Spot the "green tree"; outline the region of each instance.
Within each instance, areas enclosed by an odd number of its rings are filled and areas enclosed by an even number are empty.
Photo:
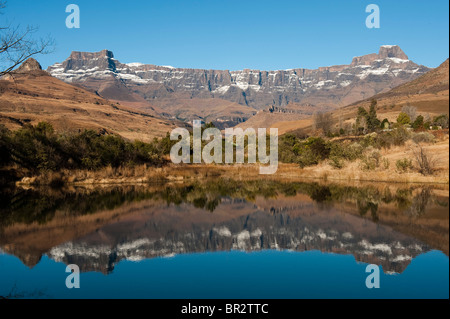
[[[362,107],[359,107],[357,113],[356,121],[355,125],[356,133],[365,133],[365,132],[367,128],[367,119],[369,115],[366,110]]]
[[[401,112],[397,118],[397,123],[401,125],[405,125],[410,124],[410,120],[411,122],[409,115],[404,112]]]
[[[417,130],[419,129],[423,129],[424,127],[424,117],[422,115],[418,115],[420,116],[417,116],[415,121],[412,124],[413,129]]]
[[[377,100],[373,99],[372,98],[371,104],[369,108],[369,112],[368,112],[366,120],[367,122],[367,126],[369,131],[372,132],[376,130],[380,127],[380,121],[377,117],[376,107],[377,105]]]

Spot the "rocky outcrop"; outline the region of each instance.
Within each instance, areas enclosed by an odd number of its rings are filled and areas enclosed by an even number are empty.
[[[395,45],[384,45],[380,47],[378,57],[379,55],[379,59],[392,58],[396,58],[406,60],[408,60],[408,56],[404,53],[400,47]]]
[[[41,66],[38,61],[33,58],[29,58],[21,64],[18,68],[9,73],[8,73],[0,78],[2,80],[14,81],[14,80],[18,78],[42,76],[49,76],[49,73],[43,70]],[[0,87],[0,91],[1,93],[1,89]]]
[[[22,64],[18,69],[13,72],[16,73],[26,73],[32,71],[38,71],[42,70],[42,68],[38,61],[33,58],[29,58],[24,62]]]

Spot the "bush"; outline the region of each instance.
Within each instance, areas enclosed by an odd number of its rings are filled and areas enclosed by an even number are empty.
[[[392,144],[398,146],[404,145],[406,141],[411,137],[410,132],[403,127],[398,127],[400,128],[397,128],[391,132],[389,132],[392,139]]]
[[[348,145],[347,143],[339,142],[332,142],[334,143],[330,143],[330,160],[332,157],[349,161],[353,161],[357,159],[361,158],[363,151],[363,146],[357,143],[355,143]]]
[[[416,143],[422,143],[420,142],[430,143],[434,142],[435,138],[436,137],[432,134],[427,132],[421,132],[419,133],[414,133],[412,136],[412,140]]]
[[[389,159],[385,158],[383,158],[383,166],[385,170],[388,170],[390,167],[390,163]]]
[[[316,156],[321,160],[327,159],[330,153],[330,148],[326,141],[320,137],[309,137],[305,143],[304,142],[305,147],[310,149],[314,156]]]
[[[291,134],[287,134],[279,137],[279,161],[287,163],[298,163],[298,158],[301,148],[301,144],[300,139],[296,136]]]
[[[381,158],[381,153],[380,155],[379,151],[375,150],[371,147],[370,146],[367,150],[367,155],[362,158],[361,164],[361,168],[364,170],[374,170],[379,167]]]
[[[374,132],[366,135],[365,135],[361,142],[361,145],[365,148],[371,147],[378,148],[378,134]]]
[[[296,146],[296,150],[295,150],[298,154],[297,162],[299,163],[302,168],[307,166],[316,165],[321,161],[327,159],[330,154],[330,147],[328,143],[323,139],[319,137],[310,137],[304,142]]]
[[[331,166],[336,169],[342,169],[344,166],[343,160],[340,158],[336,156],[330,156],[329,162],[330,166]]]
[[[388,149],[392,147],[393,145],[398,146],[404,145],[406,141],[410,138],[411,134],[408,130],[401,126],[393,130],[388,132],[372,133],[365,136],[361,142],[362,146],[366,148],[369,147],[373,147],[379,149],[383,148]]]
[[[358,159],[362,157],[364,150],[363,146],[361,144],[357,143],[353,143],[346,148],[346,156],[348,160],[353,161]]]
[[[315,154],[311,149],[307,148],[303,148],[303,149],[301,153],[297,159],[297,162],[300,166],[302,168],[309,166],[315,165],[319,164],[320,160],[321,160],[320,157]]]
[[[398,171],[402,173],[406,172],[410,169],[412,169],[412,162],[410,159],[404,158],[400,160],[397,160],[396,162],[396,166]]]

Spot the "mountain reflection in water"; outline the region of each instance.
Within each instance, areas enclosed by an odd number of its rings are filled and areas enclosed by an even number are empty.
[[[402,273],[415,256],[431,250],[440,250],[448,256],[448,190],[434,187],[384,185],[346,186],[311,183],[271,181],[239,181],[218,179],[189,183],[169,183],[156,185],[100,188],[38,189],[16,189],[1,192],[0,237],[0,249],[21,259],[23,263],[31,267],[38,263],[43,255],[66,264],[77,264],[83,272],[92,271],[110,273],[121,260],[135,261],[150,258],[195,252],[281,250],[303,251],[312,250],[353,255],[357,261],[381,265],[386,273]]]

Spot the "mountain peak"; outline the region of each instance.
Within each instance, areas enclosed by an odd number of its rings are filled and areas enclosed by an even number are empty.
[[[14,72],[17,73],[26,73],[32,71],[38,71],[42,70],[42,68],[38,61],[33,58],[30,58],[21,64],[21,66]]]
[[[408,57],[398,45],[382,45],[379,50],[379,54],[373,53],[356,57],[354,57],[351,64],[352,66],[361,65],[369,65],[376,60],[383,60],[389,58],[395,58],[403,60],[409,60]]]
[[[105,49],[98,52],[86,52],[72,51],[70,58],[76,60],[89,60],[93,59],[106,58],[110,59],[114,58],[114,56],[113,52]]]
[[[380,48],[379,53],[378,55],[380,59],[389,58],[397,58],[405,60],[409,60],[408,57],[398,45],[382,45]]]

